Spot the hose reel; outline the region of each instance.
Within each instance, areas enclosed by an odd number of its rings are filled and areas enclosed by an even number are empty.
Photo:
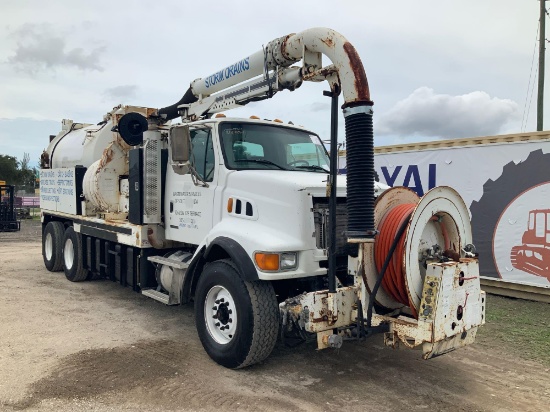
[[[371,293],[378,278],[384,261],[400,227],[408,221],[408,227],[397,242],[397,246],[385,271],[381,286],[374,297],[376,303],[387,310],[400,309],[416,318],[422,295],[422,291],[428,263],[460,259],[463,247],[473,242],[468,209],[459,194],[451,187],[441,186],[431,190],[421,198],[412,190],[402,187],[393,188],[383,193],[375,202],[374,221],[379,233],[373,245],[367,245],[364,250],[365,273],[364,278],[367,295]]]

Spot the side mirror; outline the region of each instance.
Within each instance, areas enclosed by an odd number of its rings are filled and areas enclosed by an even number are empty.
[[[170,133],[170,138],[171,158],[173,165],[181,165],[189,161],[190,155],[191,140],[189,126],[187,125],[179,125],[171,128]]]
[[[170,128],[170,147],[171,165],[174,172],[181,175],[189,173],[189,163],[191,147],[191,142],[189,126],[187,125],[178,125]]]

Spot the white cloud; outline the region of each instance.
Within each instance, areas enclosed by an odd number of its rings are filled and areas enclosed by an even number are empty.
[[[310,105],[310,110],[313,112],[324,112],[328,113],[330,109],[330,103],[322,102],[315,102]]]
[[[87,51],[80,47],[68,48],[65,38],[66,37],[59,33],[49,24],[32,24],[28,23],[23,25],[12,33],[12,36],[18,40],[15,49],[14,54],[8,58],[8,63],[12,65],[19,70],[34,73],[46,69],[55,69],[59,67],[75,67],[81,70],[99,71],[103,71],[103,67],[100,64],[100,57],[105,51],[105,47],[97,47]]]
[[[396,103],[390,110],[383,114],[375,125],[375,132],[379,135],[390,135],[402,137],[451,138],[494,135],[510,129],[510,124],[519,121],[519,113],[518,104],[512,100],[493,97],[482,91],[476,91],[462,95],[436,94],[433,89],[426,87],[420,87],[404,99]]]
[[[122,85],[106,89],[104,92],[104,97],[115,100],[123,100],[135,98],[138,89],[138,85]]]

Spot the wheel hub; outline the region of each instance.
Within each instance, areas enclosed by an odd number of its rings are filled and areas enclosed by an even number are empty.
[[[53,239],[51,233],[47,233],[45,239],[44,245],[44,249],[46,257],[47,260],[51,260],[53,255]]]
[[[207,329],[212,338],[219,344],[228,344],[233,338],[236,330],[237,322],[237,314],[234,299],[227,289],[218,285],[211,288],[208,292],[205,301],[204,313]]]
[[[71,239],[67,239],[66,244],[65,242],[64,250],[63,254],[65,267],[70,270],[72,268],[74,261],[74,252],[73,243]]]
[[[232,310],[228,308],[228,303],[221,302],[218,307],[218,308],[215,319],[217,319],[224,325],[228,324],[228,323],[232,322],[232,319],[230,315],[232,314]]]

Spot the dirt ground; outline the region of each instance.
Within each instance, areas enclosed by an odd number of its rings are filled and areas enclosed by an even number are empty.
[[[383,347],[379,337],[363,342],[345,343],[341,350],[316,351],[314,345],[303,345],[293,349],[278,344],[271,356],[261,364],[239,371],[226,370],[211,361],[202,348],[196,333],[192,306],[168,307],[109,281],[74,283],[67,281],[62,273],[49,273],[42,264],[39,221],[25,221],[21,232],[0,234],[0,410],[81,411],[190,411],[194,410],[305,411],[341,410],[360,411],[444,410],[461,411],[546,411],[550,402],[550,365],[545,359],[529,358],[529,344],[515,339],[506,342],[495,327],[486,327],[477,344],[429,361],[422,360],[418,351],[394,350]],[[541,319],[550,319],[550,305],[530,303],[536,312],[542,312]],[[505,299],[489,296],[488,301],[488,320],[491,305],[500,306]],[[549,333],[547,323],[539,326],[541,333]],[[517,308],[525,302],[512,301]]]

